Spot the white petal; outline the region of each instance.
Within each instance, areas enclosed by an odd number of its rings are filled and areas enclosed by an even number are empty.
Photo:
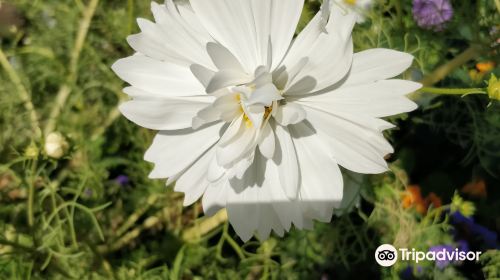
[[[345,15],[343,11],[339,8],[334,8],[331,12],[330,20],[326,27],[327,33],[317,33],[317,29],[321,29],[321,19],[315,19],[315,26],[305,30],[306,34],[300,38],[297,45],[293,45],[283,64],[291,70],[304,57],[308,57],[308,62],[296,76],[293,80],[289,80],[285,92],[286,95],[303,95],[308,93],[303,86],[297,85],[304,82],[304,78],[309,83],[308,78],[314,79],[315,84],[313,89],[305,88],[310,91],[318,91],[334,84],[346,76],[351,66],[353,50],[351,31],[355,22],[355,16],[349,14]],[[306,42],[308,45],[304,53],[296,52],[295,48],[304,49]],[[305,40],[312,40],[314,41],[305,42]]]
[[[185,65],[187,63],[180,56],[170,52],[162,46],[161,42],[157,39],[152,38],[144,33],[140,33],[127,36],[127,41],[130,46],[136,51],[147,56],[155,59],[164,61],[168,61],[172,63],[181,65]]]
[[[280,64],[289,48],[302,12],[304,4],[304,0],[290,0],[286,1],[280,0],[274,0],[273,3],[271,18],[271,41],[273,60],[273,68],[276,68]]]
[[[192,11],[182,5],[177,5],[171,0],[166,0],[164,5],[160,5],[152,1],[151,8],[156,22],[155,26],[158,31],[148,34],[141,24],[141,30],[148,35],[150,41],[152,39],[159,42],[165,48],[165,52],[170,54],[174,53],[182,61],[187,65],[195,63],[203,65],[210,68],[213,66],[205,50],[205,45],[213,40],[209,33],[205,30]]]
[[[300,104],[290,102],[285,105],[281,106],[278,107],[274,116],[274,118],[277,122],[283,126],[287,126],[292,124],[296,124],[302,121],[306,118],[306,113],[305,111]]]
[[[278,90],[273,84],[270,83],[256,89],[250,96],[250,97],[245,103],[248,105],[260,104],[260,105],[268,107],[271,106],[274,101],[283,99]]]
[[[303,211],[300,200],[298,197],[294,200],[289,199],[282,188],[276,188],[275,186],[279,184],[278,169],[274,161],[268,159],[265,178],[269,183],[263,185],[261,192],[261,200],[269,201],[272,205],[278,219],[284,231],[289,231],[292,223],[299,229],[310,229],[312,226],[312,217],[307,216],[307,213]],[[275,227],[275,231],[279,234]]]
[[[211,163],[209,165],[207,175],[207,180],[211,182],[212,183],[214,183],[218,181],[225,175],[227,170],[219,165],[215,156],[212,159]]]
[[[238,60],[228,49],[221,45],[216,43],[207,43],[207,50],[215,66],[220,70],[229,70],[238,71],[245,74],[245,71]]]
[[[253,24],[253,17],[251,13],[250,1],[236,0],[231,1],[217,0],[210,1],[200,0],[191,0],[190,2],[193,9],[203,25],[215,39],[227,48],[234,54],[243,65],[247,73],[251,73],[257,66],[256,59],[257,51],[255,48],[255,28]]]
[[[206,151],[217,142],[220,137],[219,132],[223,124],[219,123],[214,125],[197,130],[188,129],[172,131],[162,131],[157,134],[151,146],[145,154],[145,160],[156,164],[150,175],[150,178],[167,178],[182,172],[188,167]]]
[[[283,195],[284,200],[274,200],[270,192],[279,182],[277,174],[276,167],[272,161],[265,159],[257,153],[254,162],[248,169],[241,180],[236,179],[230,180],[229,193],[227,197],[227,208],[229,220],[235,230],[242,240],[246,241],[250,239],[255,232],[261,238],[265,240],[273,229],[278,235],[282,235],[284,231],[290,229],[290,221],[287,227],[282,226],[278,213],[275,209],[275,204],[279,204],[289,202]],[[282,212],[281,215],[289,218],[294,218],[289,212]],[[294,204],[287,203],[292,207]],[[285,208],[287,210],[292,208]]]
[[[209,103],[213,102],[214,98],[213,96],[202,93],[202,95],[183,96],[179,97],[171,97],[155,94],[132,86],[128,86],[123,89],[124,94],[125,93],[134,99],[154,99],[161,100],[159,99],[174,100],[181,100],[194,102]]]
[[[323,26],[321,13],[317,13],[300,33],[294,41],[282,64],[282,65],[286,65],[289,69],[295,65],[299,64],[299,61],[305,57],[306,57],[309,52],[311,47],[322,33],[323,31],[322,24]]]
[[[262,124],[265,112],[265,107],[264,107],[260,105],[255,105],[249,106],[243,105],[242,107],[245,113],[245,114],[251,122],[251,126],[256,129],[260,128]]]
[[[212,103],[201,110],[197,112],[196,116],[192,119],[192,127],[193,129],[197,129],[206,124],[220,120],[220,112],[213,107]]]
[[[268,239],[270,235],[272,230],[274,230],[278,236],[282,237],[284,233],[284,230],[276,213],[272,205],[268,204],[260,205],[260,219],[258,223],[257,230],[257,236],[259,237],[260,241],[264,241]],[[260,192],[262,195],[262,190]]]
[[[270,57],[273,65],[277,66],[288,49],[298,22],[303,6],[303,0],[291,0],[285,1],[279,0],[261,1],[233,0],[229,1],[219,0],[208,1],[202,0],[190,0],[191,4],[195,12],[211,35],[219,42],[230,50],[239,60],[243,65],[248,74],[259,66],[268,64]],[[272,57],[268,52],[271,45]]]
[[[240,103],[241,101],[240,95],[238,93],[230,92],[220,95],[213,104],[214,109],[220,112],[221,119],[227,122],[232,122],[238,119],[238,117],[242,116],[241,105]]]
[[[236,137],[240,135],[242,132],[244,123],[243,118],[243,114],[240,114],[240,116],[232,122],[224,132],[219,142],[218,143],[219,146],[226,146],[234,141],[235,141]]]
[[[249,173],[244,180],[231,180],[231,186],[229,189],[227,200],[227,208],[228,218],[235,231],[242,240],[244,242],[248,241],[254,234],[258,226],[260,216],[259,189],[257,186],[253,186],[253,180],[250,176],[261,176],[264,174],[255,174],[257,168],[252,167],[248,169]]]
[[[227,175],[230,178],[236,177],[238,179],[242,179],[244,175],[247,170],[252,164],[254,160],[255,156],[255,152],[252,152],[248,157],[244,158],[232,167],[231,173]]]
[[[215,72],[201,65],[195,64],[194,64],[190,66],[190,69],[193,74],[204,87],[207,87],[211,80],[215,74]]]
[[[193,75],[188,67],[180,66],[170,63],[160,61],[141,55],[135,55],[127,58],[118,60],[112,67],[115,73],[123,80],[135,87],[150,93],[155,96],[168,97],[191,96],[204,94],[205,90]]]
[[[300,181],[299,183],[300,174],[298,161],[294,145],[287,127],[283,127],[278,125],[275,129],[278,146],[273,160],[278,167],[280,183],[287,197],[291,199],[296,199],[298,194],[299,187]]]
[[[260,133],[259,148],[259,149],[263,156],[269,159],[270,159],[274,156],[275,150],[275,146],[276,142],[274,132],[269,123],[266,123],[263,127]]]
[[[357,124],[342,118],[308,106],[304,105],[306,111],[308,116],[308,120],[322,141],[327,146],[326,151],[330,151],[330,153],[337,162],[345,168],[358,173],[371,174],[376,174],[384,172],[388,170],[387,164],[383,157],[394,151],[378,130],[369,128],[363,125]]]
[[[226,207],[227,197],[230,191],[230,186],[228,180],[221,179],[216,182],[209,184],[203,195],[202,201],[202,205],[203,209],[205,215],[209,216],[213,216],[215,214],[220,210]]]
[[[370,49],[354,54],[353,59],[352,68],[348,77],[344,84],[345,86],[349,85],[366,84],[381,80],[392,78],[400,74],[410,67],[413,60],[413,56],[407,53],[386,49],[378,48],[380,49]]]
[[[200,24],[193,12],[181,5],[177,5],[171,0],[166,0],[164,5],[160,5],[152,1],[151,7],[156,23],[141,19],[137,20],[142,33],[130,36],[128,41],[132,48],[138,52],[152,58],[180,65],[187,66],[194,63],[201,64],[208,67],[214,67],[205,50],[206,43],[213,40],[206,30]]]
[[[270,73],[268,68],[264,66],[260,66],[255,70],[254,75],[255,79],[252,82],[252,84],[255,84],[255,87],[258,88],[268,84],[273,83],[273,78],[271,73]]]
[[[289,80],[291,81],[295,79],[296,77],[302,70],[307,64],[309,60],[307,57],[305,57],[301,59],[295,64],[290,64],[292,65],[291,69],[287,69],[287,67],[283,66],[276,70],[273,74],[274,83],[279,89],[283,90],[286,86]]]
[[[220,165],[225,167],[231,165],[236,162],[245,157],[250,150],[255,147],[256,143],[256,130],[248,128],[243,124],[238,132],[232,140],[224,146],[218,145],[216,151],[217,161]]]
[[[126,118],[143,127],[158,130],[171,130],[188,128],[192,126],[192,120],[200,110],[207,106],[212,99],[208,95],[205,102],[191,101],[187,98],[184,99],[152,98],[145,99],[141,98],[131,100],[121,104],[119,108],[121,112]]]
[[[383,80],[376,82],[358,85],[343,86],[330,92],[322,94],[309,96],[300,99],[300,103],[305,102],[328,112],[337,113],[344,113],[377,117],[383,117],[414,111],[418,106],[404,95],[414,92],[423,86],[421,84],[409,81],[401,80]]]
[[[320,139],[306,123],[301,123],[290,127],[290,128],[298,159],[301,177],[300,190],[299,195],[303,211],[310,217],[323,222],[329,222],[333,213],[333,209],[339,206],[342,200],[343,194],[343,178],[337,163],[325,152],[326,148]]]
[[[235,70],[224,70],[216,73],[211,80],[206,89],[206,93],[212,93],[216,91],[229,86],[233,86],[246,83],[251,81],[250,77],[242,72]]]
[[[175,191],[179,192],[183,192],[185,194],[184,201],[184,206],[190,205],[197,201],[203,194],[210,183],[207,179],[207,172],[210,164],[212,160],[215,155],[214,148],[212,148],[204,154],[190,167],[182,174],[176,182],[175,187]]]

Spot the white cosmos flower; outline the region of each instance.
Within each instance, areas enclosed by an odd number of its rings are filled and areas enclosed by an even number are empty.
[[[357,17],[337,7],[324,7],[294,40],[294,34],[305,0],[191,0],[189,5],[177,5],[171,0],[167,0],[165,5],[151,3],[155,22],[139,19],[140,33],[129,37],[128,42],[138,53],[114,63],[113,70],[131,86],[123,89],[132,99],[119,107],[126,117],[140,126],[159,131],[144,159],[155,164],[150,178],[169,178],[167,184],[176,181],[175,190],[185,193],[184,205],[189,205],[201,198],[205,215],[211,215],[226,207],[229,221],[244,242],[256,234],[265,240],[273,229],[280,236],[293,225],[297,228],[311,228],[313,220],[329,222],[334,208],[340,205],[343,195],[343,182],[339,165],[354,172],[369,174],[385,172],[388,168],[383,156],[393,152],[391,145],[384,139],[382,131],[394,126],[379,118],[414,110],[417,106],[404,96],[420,88],[420,84],[402,80],[386,80],[400,74],[411,65],[413,57],[408,54],[386,49],[372,49],[354,54],[351,33]]]

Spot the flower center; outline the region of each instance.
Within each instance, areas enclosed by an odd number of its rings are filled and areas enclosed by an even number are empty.
[[[356,4],[357,0],[344,0],[344,1],[346,4],[354,6]]]
[[[277,88],[271,83],[266,83],[262,85],[251,84],[235,87],[230,91],[235,95],[237,103],[239,114],[243,114],[244,121],[247,128],[255,128],[259,129],[270,117],[273,111],[273,108],[278,105],[277,101],[283,98]]]

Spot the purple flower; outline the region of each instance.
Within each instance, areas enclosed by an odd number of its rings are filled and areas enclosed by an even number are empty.
[[[113,180],[116,182],[116,183],[122,186],[124,186],[128,184],[129,182],[130,181],[128,176],[124,175],[120,175],[118,176]]]
[[[446,252],[451,252],[455,249],[450,245],[438,245],[430,248],[429,247],[429,252],[433,252],[436,253],[440,252],[444,250]],[[442,269],[449,265],[450,264],[450,260],[446,259],[439,259],[441,260],[436,259],[435,261],[436,265],[438,268]]]
[[[448,22],[452,18],[453,14],[453,9],[449,0],[413,0],[413,14],[414,18],[419,26],[426,29],[431,29],[439,31],[443,29],[444,23]]]
[[[487,248],[491,248],[494,249],[498,248],[497,239],[497,234],[493,231],[492,231],[485,227],[474,222],[473,218],[464,217],[461,213],[457,211],[452,213],[450,217],[451,217],[451,223],[456,226],[456,225],[460,225],[465,227],[474,236],[480,237],[484,242]]]

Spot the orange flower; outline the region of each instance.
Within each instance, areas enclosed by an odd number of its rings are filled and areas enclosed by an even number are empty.
[[[475,197],[483,198],[487,196],[487,191],[485,182],[482,178],[480,180],[466,184],[461,190],[462,192]]]
[[[403,194],[402,202],[403,208],[407,209],[413,206],[414,206],[417,212],[421,214],[425,214],[427,209],[425,202],[421,195],[421,191],[419,186],[417,185],[411,185],[413,186],[408,186],[404,195]]]
[[[442,201],[440,197],[435,194],[436,193],[431,192],[425,199],[426,203],[428,206],[432,204],[434,208],[437,208],[442,206]]]
[[[483,73],[490,72],[495,67],[495,63],[491,61],[484,61],[486,62],[481,62],[476,64],[476,68],[479,72]]]
[[[428,207],[432,204],[435,209],[442,206],[441,198],[432,192],[424,199],[422,196],[420,188],[418,185],[412,185],[408,186],[402,198],[402,204],[403,208],[407,209],[413,207],[414,207],[417,212],[423,215],[426,215]]]

